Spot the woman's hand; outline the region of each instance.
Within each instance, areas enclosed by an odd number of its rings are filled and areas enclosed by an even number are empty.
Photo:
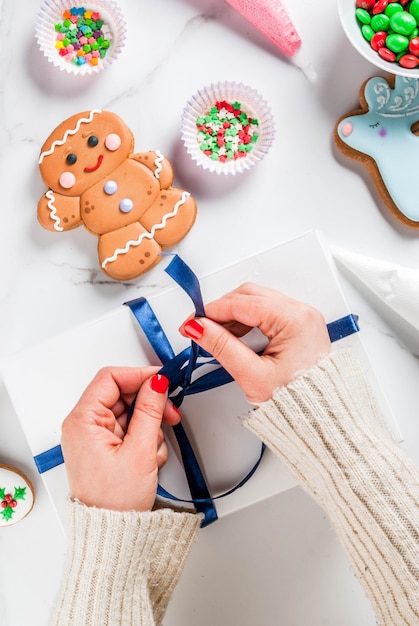
[[[162,421],[173,426],[181,420],[180,412],[167,399],[168,380],[164,376],[158,375],[156,367],[138,368],[115,367],[101,369],[83,394],[76,406],[64,421],[62,428],[62,448],[69,480],[71,497],[79,500],[86,505],[117,510],[151,510],[156,496],[158,470],[167,461],[167,449],[161,428]],[[135,399],[135,407],[127,429],[127,410]]]
[[[287,385],[298,372],[309,369],[315,365],[320,357],[328,353],[330,349],[330,342],[324,318],[316,309],[292,299],[274,290],[247,283],[205,307],[206,318],[190,318],[179,329],[182,335],[189,337],[214,356],[233,377],[245,393],[248,400],[256,405],[271,398],[274,389],[280,386]],[[261,357],[239,339],[254,327],[259,328],[268,341]]]

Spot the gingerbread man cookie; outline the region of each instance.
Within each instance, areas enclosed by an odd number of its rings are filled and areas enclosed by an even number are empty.
[[[397,219],[411,228],[419,228],[419,203],[416,197],[416,186],[417,166],[419,159],[419,137],[417,136],[419,116],[419,79],[397,76],[388,80],[381,77],[374,77],[368,80],[362,85],[360,93],[360,108],[341,117],[336,124],[334,133],[336,145],[344,155],[361,162],[367,169],[384,203]]]
[[[101,269],[113,279],[122,281],[136,278],[157,264],[162,250],[176,244],[189,232],[195,221],[197,208],[193,197],[186,191],[172,187],[174,175],[170,162],[158,151],[133,154],[134,140],[131,131],[120,117],[109,111],[93,110],[74,115],[60,124],[47,139],[40,151],[39,166],[42,179],[49,188],[38,203],[38,221],[48,230],[59,232],[82,226],[98,237],[98,256]]]
[[[0,464],[0,527],[10,526],[21,520],[29,514],[33,507],[34,501],[34,493],[32,485],[28,477],[18,470],[7,465]]]

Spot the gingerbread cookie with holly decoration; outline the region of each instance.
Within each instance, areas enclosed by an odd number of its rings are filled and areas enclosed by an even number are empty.
[[[5,465],[0,464],[0,527],[10,526],[18,522],[27,516],[33,508],[34,502],[34,491],[31,483],[27,476],[15,468]]]

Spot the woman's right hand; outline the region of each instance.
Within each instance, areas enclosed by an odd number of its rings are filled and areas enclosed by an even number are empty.
[[[299,372],[310,369],[317,363],[319,359],[330,351],[330,342],[325,320],[319,311],[272,289],[250,283],[246,283],[217,300],[205,305],[206,318],[189,318],[179,329],[181,334],[192,339],[200,346],[214,356],[219,362],[233,377],[245,393],[248,401],[256,405],[271,398],[274,389],[288,384]],[[258,327],[268,340],[262,355],[258,356],[255,352],[239,339],[254,327]]]

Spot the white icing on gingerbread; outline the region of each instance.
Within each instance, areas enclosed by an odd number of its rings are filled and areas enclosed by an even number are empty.
[[[44,158],[52,154],[57,146],[63,145],[67,141],[68,137],[76,134],[79,130],[82,123],[91,123],[95,114],[100,114],[102,111],[98,109],[91,110],[88,118],[80,118],[76,124],[75,128],[66,130],[62,139],[54,141],[50,149],[41,153],[38,164],[41,164]]]
[[[58,231],[62,231],[64,230],[62,226],[60,226],[60,219],[56,214],[56,208],[54,205],[55,198],[53,193],[52,190],[48,190],[45,195],[48,199],[48,201],[47,206],[50,211],[50,216],[51,218],[54,222],[54,229]]]
[[[155,153],[157,157],[154,162],[156,168],[154,172],[154,176],[158,179],[159,179],[160,172],[162,171],[162,164],[164,160],[164,156],[163,155],[160,151],[156,150]]]
[[[160,223],[153,226],[150,232],[144,232],[135,240],[129,240],[123,248],[118,248],[111,257],[109,257],[102,262],[102,268],[105,268],[107,264],[115,261],[119,255],[127,253],[131,247],[136,247],[140,245],[144,239],[152,239],[156,231],[165,228],[167,221],[171,218],[177,215],[178,212],[181,205],[185,203],[186,199],[190,196],[190,192],[183,191],[181,199],[176,203],[172,211],[164,215]]]

